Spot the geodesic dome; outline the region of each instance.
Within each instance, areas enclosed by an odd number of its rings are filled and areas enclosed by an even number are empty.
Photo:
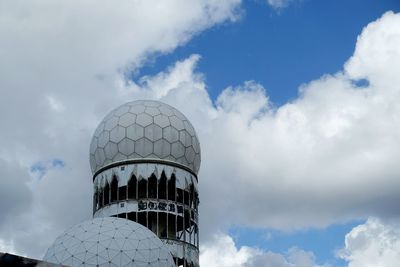
[[[125,219],[110,217],[89,220],[74,226],[58,237],[48,250],[43,261],[70,266],[105,266],[109,267],[113,266],[150,267],[170,267],[175,266],[171,254],[160,239],[155,234],[145,227],[137,223]]]
[[[104,167],[113,163],[129,160],[142,159],[155,159],[179,164],[186,167],[197,175],[199,169],[201,158],[199,141],[196,133],[192,125],[186,117],[176,109],[168,105],[158,101],[142,101],[137,101],[129,102],[115,109],[108,114],[98,126],[92,138],[90,149],[90,163],[93,174]]]

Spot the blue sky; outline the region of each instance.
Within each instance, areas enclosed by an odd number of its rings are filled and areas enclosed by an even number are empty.
[[[144,75],[154,75],[176,61],[186,58],[192,54],[199,54],[202,58],[198,65],[198,71],[204,74],[211,98],[215,100],[223,89],[231,85],[239,85],[247,80],[253,80],[263,85],[274,105],[279,106],[296,98],[298,94],[298,86],[319,78],[325,74],[333,74],[341,70],[344,64],[354,52],[356,41],[364,26],[380,17],[388,10],[400,11],[400,2],[395,0],[354,0],[320,1],[314,0],[294,1],[285,8],[278,11],[260,0],[243,2],[243,16],[239,22],[221,25],[201,33],[186,44],[177,48],[173,53],[156,57],[139,70],[137,77]],[[315,253],[317,263],[329,263],[336,266],[346,265],[344,261],[335,257],[335,252],[344,246],[344,235],[363,221],[352,221],[342,224],[336,224],[323,229],[307,229],[291,232],[284,232],[268,229],[255,229],[237,226],[231,228],[229,232],[234,238],[237,246],[246,246],[257,247],[279,253],[285,253],[293,246]]]
[[[293,247],[314,253],[318,264],[330,263],[335,267],[347,265],[365,267],[365,262],[387,262],[381,266],[396,266],[400,259],[400,227],[391,223],[400,221],[398,203],[400,199],[400,95],[399,91],[400,75],[400,4],[400,0],[195,0],[191,1],[173,0],[119,0],[118,4],[96,0],[76,1],[32,0],[21,5],[18,1],[0,1],[0,112],[3,116],[0,143],[0,203],[8,203],[0,207],[0,250],[40,258],[59,233],[92,216],[92,200],[93,188],[88,157],[90,139],[98,124],[109,111],[128,101],[146,98],[162,101],[179,109],[194,125],[201,141],[202,157],[199,184],[201,192],[201,236],[203,267],[238,267],[235,261],[245,258],[239,267],[260,266],[259,261],[270,262],[281,254],[281,266],[298,266],[288,250]],[[335,258],[335,251],[343,247],[346,240],[346,257],[347,263]],[[352,55],[344,74],[321,79],[323,74],[334,74],[343,70],[343,66]],[[280,9],[272,8],[271,3],[288,2],[287,6]],[[385,244],[384,253],[374,254],[377,244]],[[126,82],[126,73],[120,70],[132,70],[132,82]],[[303,94],[299,97],[299,86],[316,81],[303,87]],[[267,105],[265,90],[273,106]]]
[[[247,80],[254,80],[262,84],[267,90],[272,102],[278,106],[296,97],[299,85],[320,77],[324,74],[332,74],[342,69],[343,64],[353,53],[357,38],[364,26],[380,17],[387,10],[400,11],[400,2],[395,0],[352,0],[322,1],[310,0],[294,1],[287,7],[282,10],[278,11],[260,0],[243,1],[243,17],[239,22],[220,25],[202,33],[183,46],[179,47],[172,53],[158,57],[139,71],[138,76],[155,74],[174,62],[185,58],[192,54],[199,54],[203,57],[198,66],[198,70],[205,74],[209,93],[214,100],[225,87],[232,85],[238,85]]]

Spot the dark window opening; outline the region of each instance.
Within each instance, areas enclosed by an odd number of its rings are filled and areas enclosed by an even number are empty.
[[[135,212],[131,212],[127,214],[127,219],[135,222],[137,221],[137,213]]]
[[[176,238],[176,215],[170,214],[168,214],[168,234],[167,238],[174,239]]]
[[[104,201],[104,205],[108,205],[109,203],[109,196],[110,192],[108,191],[110,191],[110,187],[107,181],[106,180],[106,185],[105,185],[103,193]]]
[[[117,217],[120,218],[124,218],[125,219],[127,215],[127,213],[120,213],[120,215],[119,213]]]
[[[184,195],[184,203],[185,205],[189,205],[189,192],[185,190],[183,191]]]
[[[157,198],[157,179],[155,175],[153,173],[148,180],[148,198]]]
[[[176,189],[176,194],[177,198],[176,201],[180,203],[183,203],[183,196],[184,198],[183,190],[179,188]]]
[[[194,208],[195,191],[194,185],[192,183],[189,190],[190,194],[189,203],[189,206],[192,208]]]
[[[118,180],[116,176],[114,175],[111,182],[111,192],[110,196],[111,194],[110,202],[112,203],[117,201],[118,199]]]
[[[138,185],[138,199],[148,198],[147,197],[147,184],[148,184],[147,180],[142,178],[142,179],[139,180]]]
[[[137,199],[137,180],[135,175],[132,175],[131,178],[128,183],[128,198],[131,199]]]
[[[167,214],[162,212],[163,213],[159,213],[159,237],[162,238],[167,238]]]
[[[176,219],[176,239],[182,241],[184,241],[184,221],[182,216],[177,216]]]
[[[139,212],[138,215],[138,223],[146,227],[147,227],[147,212]]]
[[[98,206],[100,209],[103,205],[103,191],[101,188],[98,193],[99,195],[98,200],[98,204],[99,202]]]
[[[127,186],[123,186],[119,187],[119,189],[118,196],[119,200],[126,200],[127,192]]]
[[[157,212],[148,212],[148,227],[151,231],[157,235]]]
[[[170,180],[168,180],[168,200],[170,200],[175,201],[176,195],[176,178],[174,174],[172,174]]]
[[[158,198],[161,199],[167,199],[167,178],[164,172],[162,172],[161,177],[159,181],[158,188]]]

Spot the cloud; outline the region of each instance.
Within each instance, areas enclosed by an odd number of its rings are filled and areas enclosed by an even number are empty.
[[[204,266],[211,267],[256,267],[260,266],[269,267],[323,267],[315,263],[315,257],[312,252],[308,252],[297,248],[290,248],[286,254],[281,254],[250,247],[244,246],[237,248],[233,239],[229,235],[217,234],[212,239],[201,246],[200,264]]]
[[[343,70],[301,86],[298,98],[279,107],[270,102],[263,86],[252,81],[226,88],[214,103],[209,97],[204,75],[195,70],[200,55],[194,55],[175,64],[155,76],[142,77],[137,81],[128,79],[148,58],[158,53],[167,53],[184,44],[195,34],[214,25],[238,19],[239,1],[171,1],[167,3],[123,1],[117,5],[108,3],[70,1],[59,4],[43,0],[20,5],[17,1],[0,3],[0,55],[0,87],[2,91],[0,111],[3,115],[0,157],[6,166],[1,169],[2,175],[0,194],[8,204],[0,207],[9,216],[0,218],[1,244],[10,244],[19,254],[40,257],[54,238],[69,226],[90,217],[92,188],[88,159],[90,138],[96,125],[109,110],[129,100],[140,98],[159,99],[175,106],[186,114],[196,127],[202,146],[202,166],[200,172],[201,224],[202,242],[212,240],[214,233],[233,224],[292,229],[307,227],[323,227],[332,223],[374,215],[384,218],[398,217],[400,167],[397,160],[400,156],[400,93],[395,69],[400,69],[399,47],[400,15],[389,12],[367,26],[359,36],[354,54],[345,65]],[[244,265],[266,258],[286,264],[295,262],[291,253],[281,256],[250,248],[238,249],[230,244],[231,251]],[[49,169],[39,181],[31,178],[28,171],[33,164],[55,158],[65,161],[64,168]],[[305,259],[305,265],[313,262],[312,254],[302,251],[298,256]],[[357,87],[359,78],[368,81],[365,86]],[[14,194],[4,194],[5,188]]]
[[[339,256],[348,261],[348,267],[380,267],[397,266],[400,261],[400,228],[398,223],[389,222],[385,223],[376,218],[371,218],[364,224],[362,224],[354,228],[346,235],[345,242],[345,248],[339,252]]]
[[[135,96],[126,86],[126,77],[136,73],[139,67],[155,56],[170,52],[189,41],[193,36],[217,24],[233,22],[240,18],[240,0],[215,1],[211,0],[185,1],[178,0],[160,1],[136,1],[124,0],[117,2],[79,1],[75,0],[56,2],[49,0],[36,0],[21,4],[21,1],[0,1],[0,91],[0,111],[2,115],[0,147],[0,213],[0,243],[16,252],[33,257],[40,258],[54,238],[68,227],[91,216],[92,190],[88,159],[90,138],[96,125],[109,110]],[[64,168],[55,168],[49,159],[58,159],[65,163]],[[42,179],[35,179],[38,174]]]
[[[272,7],[276,9],[282,9],[288,6],[292,0],[267,0],[267,3]]]

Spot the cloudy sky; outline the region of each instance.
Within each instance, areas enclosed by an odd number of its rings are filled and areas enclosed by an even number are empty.
[[[90,139],[97,124],[111,109],[128,101],[139,99],[157,99],[177,107],[192,121],[200,138],[202,150],[202,164],[199,175],[200,193],[201,264],[205,267],[323,267],[395,267],[400,261],[400,16],[400,2],[396,0],[349,0],[329,1],[307,0],[183,0],[147,1],[131,0],[109,1],[0,0],[0,234],[0,251],[41,258],[52,241],[67,228],[91,217],[92,189],[88,156]]]

